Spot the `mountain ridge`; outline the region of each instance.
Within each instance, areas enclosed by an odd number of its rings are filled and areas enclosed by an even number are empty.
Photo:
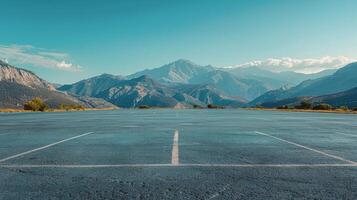
[[[181,59],[157,68],[145,70],[125,77],[119,75],[103,74],[79,81],[75,83],[60,86],[51,84],[30,71],[12,66],[0,60],[0,83],[2,83],[3,96],[8,96],[7,100],[1,100],[9,104],[11,99],[16,99],[21,94],[11,91],[18,87],[23,93],[28,95],[15,101],[17,106],[21,106],[21,101],[25,101],[36,95],[41,96],[50,103],[50,95],[61,100],[88,106],[100,106],[115,105],[123,107],[135,107],[143,105],[158,107],[179,107],[206,106],[210,104],[232,107],[261,104],[265,102],[275,102],[286,99],[293,102],[293,98],[308,97],[313,97],[340,92],[350,89],[357,84],[357,63],[352,63],[338,70],[331,75],[318,77],[333,71],[326,71],[308,76],[320,78],[306,80],[296,86],[280,85],[284,83],[279,78],[269,79],[269,73],[275,76],[298,77],[302,75],[294,72],[275,73],[253,68],[248,70],[244,69],[241,74],[235,75],[230,72],[209,65],[201,66],[187,60]],[[12,92],[16,93],[15,97],[8,94]],[[253,99],[248,105],[247,102]],[[281,89],[276,89],[277,85]]]
[[[36,74],[28,70],[23,69],[15,67],[4,62],[0,60],[0,107],[7,108],[22,108],[25,103],[26,102],[36,97],[40,97],[46,104],[52,108],[57,108],[60,104],[71,105],[82,105],[88,107],[103,107],[115,106],[110,104],[99,99],[79,98],[57,91],[53,85],[37,76]]]
[[[0,64],[0,81],[5,81],[17,83],[21,85],[22,85],[33,88],[39,87],[46,88],[53,91],[55,90],[55,87],[48,82],[40,78],[34,73],[28,70],[20,68],[15,67],[11,65],[1,61]]]
[[[234,106],[243,105],[246,101],[221,94],[218,90],[211,86],[184,84],[179,84],[169,85],[158,82],[147,75],[143,75],[136,78],[122,80],[98,93],[92,93],[91,97],[101,98],[118,106],[127,108],[140,106],[163,107],[193,107],[194,105],[205,106],[208,104],[215,104],[227,106]],[[205,93],[199,93],[197,88],[201,88],[205,87]],[[197,96],[193,96],[194,93]]]
[[[286,99],[290,99],[295,97],[312,96],[314,97],[319,96],[337,93],[341,92],[357,87],[357,62],[351,63],[341,68],[331,75],[316,79],[303,81],[303,82],[296,86],[288,89],[283,89],[273,90],[266,93],[257,98],[251,102],[250,101],[250,105],[257,105]]]
[[[323,76],[323,74],[329,72],[320,72],[322,73],[308,75],[294,72],[287,72],[277,73],[253,67],[249,68],[241,68],[227,69],[214,67],[210,65],[202,66],[194,63],[188,60],[181,59],[176,61],[175,61],[157,68],[147,69],[128,76],[126,78],[134,78],[140,75],[147,75],[161,83],[166,84],[176,84],[180,83],[187,84],[210,84],[214,85],[227,95],[230,96],[237,96],[242,97],[245,99],[252,100],[258,97],[268,91],[276,89],[286,85],[294,85],[298,83],[302,80],[306,80],[310,78]],[[290,79],[295,81],[286,81]]]

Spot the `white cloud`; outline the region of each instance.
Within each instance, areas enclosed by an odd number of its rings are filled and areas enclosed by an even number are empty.
[[[63,61],[57,64],[57,66],[58,68],[69,69],[73,68],[73,64],[71,63],[66,63],[66,61]]]
[[[312,59],[314,58],[302,59],[296,59],[288,57],[282,58],[271,58],[264,60],[257,60],[241,64],[235,66],[231,66],[230,68],[239,67],[257,67],[268,70],[276,72],[288,71],[292,71],[304,73],[314,73],[322,71],[328,69],[336,69],[340,68],[349,63],[357,61],[356,59],[349,58],[344,56],[335,56],[337,57],[329,56],[318,58]]]
[[[74,71],[79,71],[81,67],[77,65],[73,64],[68,61],[69,57],[67,53],[51,51],[42,48],[38,48],[30,45],[0,45],[0,58],[6,62],[16,65],[21,64],[25,64],[34,66],[39,67],[53,68],[61,70]]]
[[[68,58],[70,56],[66,53],[56,52],[38,52],[39,55],[41,55],[55,58],[62,59]]]

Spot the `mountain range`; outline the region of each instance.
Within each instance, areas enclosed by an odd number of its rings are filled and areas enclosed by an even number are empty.
[[[337,108],[343,106],[350,108],[357,108],[357,87],[349,90],[332,94],[325,95],[319,96],[301,96],[283,99],[274,101],[270,101],[262,103],[261,106],[269,108],[271,108],[283,106],[288,106],[292,107],[300,104],[300,102],[304,101],[308,101],[312,103],[313,104],[328,104],[332,106]]]
[[[309,74],[299,73],[291,71],[275,72],[268,71],[261,68],[252,66],[253,67],[241,67],[229,69],[229,68],[225,70],[227,71],[238,77],[249,79],[255,79],[263,81],[270,84],[274,87],[278,88],[282,85],[287,86],[293,86],[298,84],[305,80],[314,79],[326,76],[333,74],[336,70],[337,69],[330,69],[321,71],[321,72]]]
[[[341,92],[357,87],[357,63],[351,63],[340,69],[335,72],[334,74],[315,79],[309,80],[304,81],[296,86],[289,88],[285,87],[275,90],[270,91],[250,102],[251,105],[259,105],[271,107],[274,106],[279,106],[286,103],[293,104],[294,102],[294,98],[305,97],[316,97],[325,95],[329,95],[336,96],[338,92],[338,97]]]
[[[195,106],[206,106],[210,104],[229,107],[239,107],[243,106],[293,104],[305,98],[315,101],[324,101],[333,102],[335,98],[345,99],[344,103],[354,95],[353,91],[347,91],[357,86],[357,68],[355,62],[338,70],[328,70],[313,74],[305,74],[288,71],[284,72],[273,72],[256,67],[242,68],[218,68],[210,65],[202,66],[187,60],[182,59],[153,69],[148,69],[126,76],[104,74],[67,85],[52,84],[40,78],[30,71],[12,66],[4,62],[0,62],[0,107],[22,107],[24,102],[34,97],[42,97],[50,106],[56,106],[60,104],[78,104],[90,107],[111,107],[115,106],[127,108],[142,106],[187,108]]]
[[[308,79],[322,77],[333,73],[333,71],[329,70],[314,74],[306,74],[291,72],[285,72],[277,73],[255,67],[230,69],[216,68],[210,65],[204,66],[198,65],[188,60],[181,59],[157,68],[144,70],[127,76],[128,79],[135,78],[144,75],[146,75],[163,84],[173,84],[177,83],[184,84],[207,84],[212,85],[223,92],[225,95],[232,96],[238,96],[249,101],[258,97],[268,91],[279,88],[286,85],[294,85]]]
[[[115,76],[108,76],[106,73],[71,85],[64,85],[58,89],[71,94],[80,95],[86,94],[88,96],[97,98],[101,98],[118,106],[127,108],[141,106],[145,105],[155,107],[175,107],[179,108],[186,107],[191,107],[194,105],[203,106],[209,104],[213,104],[236,107],[241,106],[246,102],[245,100],[224,95],[217,89],[212,86],[206,85],[176,84],[162,84],[146,75],[143,75],[137,78],[127,79],[122,79]],[[105,82],[107,87],[103,87],[103,85],[97,82]],[[84,84],[88,87],[83,87]]]
[[[24,103],[36,97],[39,97],[44,100],[47,105],[54,108],[58,107],[60,104],[73,105],[82,105],[88,107],[109,107],[113,105],[100,99],[81,97],[77,97],[65,94],[56,90],[54,86],[48,82],[40,78],[32,72],[21,68],[17,68],[8,64],[4,62],[0,61],[0,108],[23,108]]]

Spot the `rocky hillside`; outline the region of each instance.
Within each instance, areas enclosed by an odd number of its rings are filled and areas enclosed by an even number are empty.
[[[312,100],[312,102],[326,103],[336,107],[342,106],[346,106],[350,108],[357,108],[357,87],[346,91],[345,91],[333,94],[326,95],[315,97]]]
[[[0,81],[0,108],[23,108],[24,103],[36,97],[39,97],[44,100],[46,104],[53,108],[59,107],[57,105],[64,104],[70,105],[75,104],[79,104],[84,105],[75,98],[55,91],[49,90],[47,88],[39,87],[38,88],[30,87],[14,82],[6,81]]]
[[[305,100],[310,102],[313,104],[322,104],[320,103],[328,104],[334,107],[346,106],[350,108],[357,108],[357,87],[352,89],[345,91],[337,93],[325,95],[314,97],[296,97],[290,98],[274,101],[269,102],[265,102],[261,105],[264,107],[272,108],[280,106],[292,106],[299,105],[301,101]]]
[[[230,73],[220,70],[214,70],[209,72],[201,74],[191,79],[190,84],[208,84],[213,86],[218,89],[224,94],[228,96],[232,96],[241,97],[249,100],[253,99],[274,88],[274,87],[270,85],[260,81],[252,79],[239,78]]]
[[[114,86],[110,87],[94,97],[102,98],[120,107],[136,107],[142,105],[146,105],[154,107],[175,107],[180,106],[178,101],[172,97],[174,95],[174,91],[167,87],[158,83],[151,79],[146,76],[141,76],[141,77],[129,80],[123,81],[119,83]]]
[[[58,90],[64,91],[81,96],[95,96],[99,94],[101,92],[120,83],[121,81],[125,80],[125,78],[121,76],[117,76],[108,74],[104,74],[84,80],[78,82],[74,84],[69,85],[65,85],[58,88]]]
[[[307,74],[299,73],[291,71],[275,72],[265,70],[259,67],[240,67],[236,68],[229,68],[225,70],[236,76],[240,78],[257,80],[265,83],[265,84],[269,85],[273,88],[279,88],[283,86],[294,86],[306,80],[320,78],[325,76],[332,75],[336,70],[334,69],[326,70],[316,73],[311,74]]]
[[[12,66],[0,60],[0,81],[5,81],[13,83],[15,83],[35,89],[36,88],[46,88],[46,89],[54,91],[55,87],[46,81],[40,78],[30,71]]]
[[[253,105],[262,104],[268,102],[272,102],[296,97],[309,96],[313,97],[318,96],[332,94],[348,90],[357,87],[357,63],[351,63],[340,69],[335,72],[334,74],[320,78],[316,79],[310,80],[305,81],[298,85],[294,87],[270,91],[257,98],[250,103]]]
[[[58,91],[48,82],[40,78],[35,74],[33,72],[12,66],[4,62],[0,61],[0,108],[23,108],[24,103],[36,97],[43,99],[46,104],[53,108],[57,108],[60,104],[71,105],[75,104],[78,105],[82,105],[88,107],[109,107],[113,106],[113,105],[101,99],[86,98],[71,96]]]
[[[127,78],[133,78],[144,75],[148,76],[153,79],[161,83],[166,84],[195,84],[204,85],[208,84],[212,85],[220,90],[220,92],[228,96],[238,96],[247,99],[253,99],[262,94],[272,89],[276,89],[276,87],[268,85],[263,82],[251,79],[241,78],[234,75],[229,72],[218,69],[211,66],[201,66],[194,63],[190,61],[181,59],[158,68],[147,70],[142,71],[129,76]]]
[[[161,83],[184,83],[186,84],[191,83],[190,80],[195,77],[201,74],[202,74],[206,73],[215,69],[211,66],[201,66],[194,63],[188,60],[181,59],[176,61],[160,67],[159,68],[151,69],[144,70],[128,76],[127,78],[131,79],[133,78],[137,78],[144,75],[148,76],[153,79]]]
[[[213,85],[223,93],[228,96],[237,96],[245,99],[252,100],[260,96],[266,92],[272,90],[288,85],[290,86],[294,86],[302,81],[310,79],[323,77],[323,76],[332,74],[334,71],[329,70],[314,74],[306,74],[291,72],[285,72],[277,73],[254,67],[244,68],[234,68],[232,69],[216,68],[210,65],[206,66],[202,66],[187,60],[181,59],[160,67],[152,69],[148,69],[129,76],[126,78],[136,78],[143,75],[146,75],[163,84],[199,84],[203,85],[208,84]]]
[[[191,107],[194,105],[205,106],[208,104],[213,104],[225,106],[230,106],[234,107],[241,106],[245,101],[241,99],[231,97],[224,95],[217,89],[212,86],[204,85],[178,84],[170,85],[160,83],[146,75],[128,80],[119,80],[115,85],[111,85],[107,88],[98,93],[92,93],[90,97],[101,98],[109,102],[120,107],[130,108],[145,105],[153,107]],[[92,84],[93,86],[97,85],[96,81],[105,81],[102,79],[94,78]],[[60,89],[73,88],[72,86],[66,86],[66,88],[62,88]],[[107,76],[108,79],[112,79],[112,76]],[[77,86],[80,82],[73,84]],[[77,90],[80,92],[84,90]],[[89,90],[93,89],[86,89]]]

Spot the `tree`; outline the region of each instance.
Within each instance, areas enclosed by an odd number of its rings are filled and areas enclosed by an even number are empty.
[[[346,106],[340,106],[338,109],[340,110],[347,111],[350,109]]]
[[[44,111],[49,108],[48,107],[44,102],[43,102],[41,98],[37,97],[29,101],[24,104],[24,110],[41,111],[43,112]]]
[[[313,110],[332,110],[332,106],[328,104],[317,104],[319,105],[315,105],[313,108]]]
[[[222,109],[225,107],[221,106],[220,106],[212,104],[208,104],[207,107],[209,109]]]
[[[140,105],[136,108],[143,109],[150,109],[150,106],[146,105]]]
[[[68,105],[60,104],[58,107],[58,109],[63,110],[68,110],[66,111],[71,110],[85,110],[85,107],[82,105]]]
[[[277,109],[288,109],[290,108],[286,105],[282,105],[284,106],[278,106]]]
[[[309,101],[303,100],[305,101],[301,101],[300,105],[295,106],[296,109],[311,109],[312,105]]]
[[[195,109],[202,109],[203,107],[199,105],[194,104],[193,107]]]

